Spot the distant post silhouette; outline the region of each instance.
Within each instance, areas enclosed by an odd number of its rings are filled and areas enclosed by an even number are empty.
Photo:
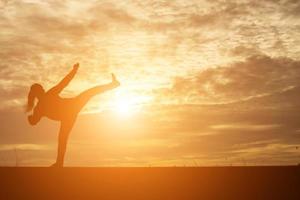
[[[92,97],[96,95],[115,88],[120,86],[120,82],[116,78],[114,74],[112,74],[112,79],[111,83],[103,85],[96,86],[87,90],[83,92],[77,96],[72,98],[63,98],[59,96],[60,92],[68,85],[75,75],[79,67],[79,63],[76,63],[73,67],[72,71],[63,78],[57,85],[46,91],[44,89],[40,84],[36,83],[31,86],[28,96],[28,100],[26,112],[30,112],[33,110],[32,114],[28,116],[28,120],[31,125],[35,125],[39,122],[42,117],[46,117],[53,120],[60,121],[60,129],[58,137],[58,144],[57,157],[56,162],[51,166],[58,167],[62,167],[64,162],[64,158],[66,150],[68,138],[74,124],[76,120],[78,114],[84,106]],[[39,100],[35,106],[35,99]]]
[[[16,146],[14,149],[15,161],[15,166],[18,167],[19,165],[19,158],[17,152],[18,154]]]

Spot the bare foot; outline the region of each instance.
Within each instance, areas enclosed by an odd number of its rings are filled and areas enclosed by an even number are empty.
[[[116,79],[115,75],[113,73],[111,74],[112,76],[112,82],[116,87],[120,86],[120,82]]]
[[[59,163],[56,162],[49,167],[58,168],[64,167],[63,166],[63,165]]]
[[[73,69],[78,70],[79,67],[79,63],[77,63],[73,65]]]

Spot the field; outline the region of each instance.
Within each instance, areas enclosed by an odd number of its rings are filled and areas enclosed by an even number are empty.
[[[179,199],[236,199],[240,200],[245,199],[284,199],[288,200],[295,199],[300,199],[300,167],[296,166],[276,166],[254,167],[176,167],[154,168],[150,167],[146,168],[86,168],[68,167],[60,169],[41,167],[0,167],[0,173],[1,183],[0,200],[15,199],[38,199],[42,200],[49,199],[114,199],[147,199],[151,200],[160,199],[170,200]]]

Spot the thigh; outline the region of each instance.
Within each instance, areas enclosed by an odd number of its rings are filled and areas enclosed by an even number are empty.
[[[81,111],[81,110],[86,104],[90,99],[91,97],[85,92],[82,93],[73,99],[74,100],[73,102],[73,106],[76,113],[77,111],[77,113]]]
[[[69,135],[71,131],[76,120],[76,114],[75,116],[73,115],[74,116],[69,116],[64,118],[61,122],[60,130],[59,133],[59,137],[62,138],[68,138]]]

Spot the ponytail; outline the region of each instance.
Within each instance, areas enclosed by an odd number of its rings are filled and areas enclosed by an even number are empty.
[[[28,98],[27,103],[26,112],[30,112],[33,109],[35,101],[35,98],[37,98],[37,94],[40,89],[44,90],[43,89],[42,86],[39,84],[36,83],[32,85],[28,94]]]

